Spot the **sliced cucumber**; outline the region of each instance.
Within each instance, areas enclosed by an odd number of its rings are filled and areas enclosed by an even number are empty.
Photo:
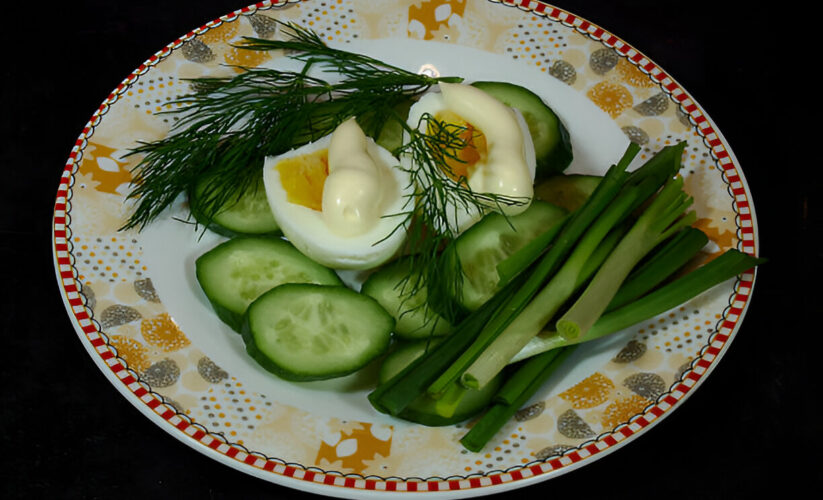
[[[204,199],[213,196],[208,190],[221,188],[211,183],[211,177],[205,176],[189,193],[189,202],[191,213],[197,221],[216,233],[230,237],[242,235],[259,235],[278,234],[280,231],[268,203],[261,176],[257,182],[251,185],[247,191],[238,199],[217,210],[216,214],[210,218],[204,204]]]
[[[561,221],[566,214],[565,210],[546,202],[535,200],[526,211],[518,215],[507,218],[498,213],[490,213],[458,237],[454,244],[462,267],[464,278],[462,284],[461,297],[457,297],[457,302],[469,311],[476,310],[496,293],[500,287],[497,265],[539,235]]]
[[[590,175],[573,174],[569,175],[561,175],[553,176],[538,184],[535,188],[535,196],[542,200],[564,208],[570,212],[576,211],[592,193],[600,182],[603,177]]]
[[[286,283],[311,283],[333,285],[343,284],[335,272],[313,261],[306,257],[286,241],[275,237],[242,237],[229,240],[215,247],[198,258],[196,262],[196,278],[219,318],[235,330],[239,331],[248,305],[265,292],[274,287]]]
[[[377,144],[389,151],[394,155],[403,145],[403,139],[404,131],[403,124],[397,119],[390,117],[381,122],[377,128],[380,131],[373,138]],[[410,108],[415,101],[411,99],[402,99],[392,108],[399,119],[405,121]],[[365,126],[364,130],[369,130],[367,125],[361,124]],[[369,121],[367,116],[365,121]]]
[[[402,412],[397,416],[403,419],[428,426],[439,426],[452,425],[468,419],[480,412],[488,405],[502,383],[502,375],[498,375],[481,390],[467,390],[450,416],[444,416],[442,411],[438,413],[438,401],[426,395],[419,396]],[[440,339],[431,339],[431,341],[421,340],[401,344],[384,359],[378,374],[378,380],[380,384],[385,383],[416,359],[437,344]]]
[[[563,172],[569,165],[573,159],[572,145],[568,131],[560,119],[548,105],[536,94],[521,86],[505,82],[482,81],[471,84],[496,98],[505,104],[520,111],[526,121],[533,140],[537,159],[536,180],[540,180]]]
[[[418,275],[410,274],[410,259],[404,257],[389,264],[372,274],[362,285],[361,292],[370,296],[377,300],[396,320],[395,333],[398,337],[408,339],[418,339],[433,336],[441,336],[447,334],[451,329],[452,325],[429,308],[425,303],[427,297],[425,285],[413,294],[409,293]]]
[[[343,376],[355,372],[385,352],[390,343],[394,320],[374,299],[342,286],[335,286],[291,283],[278,286],[263,294],[249,306],[243,323],[242,333],[248,354],[267,370],[286,380],[295,381],[321,380]]]

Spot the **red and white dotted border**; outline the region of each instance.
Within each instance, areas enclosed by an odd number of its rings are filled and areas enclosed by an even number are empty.
[[[139,381],[111,348],[84,304],[73,263],[70,226],[71,194],[75,174],[87,142],[109,107],[144,74],[190,39],[215,27],[260,10],[283,6],[300,0],[261,2],[233,12],[191,31],[152,56],[115,88],[93,115],[73,147],[61,178],[54,207],[53,236],[55,267],[68,309],[89,345],[128,391],[146,408],[185,437],[184,442],[201,445],[243,465],[281,477],[295,479],[309,483],[368,491],[405,492],[453,492],[512,483],[563,469],[611,450],[664,416],[690,393],[710,370],[739,326],[739,320],[748,303],[754,280],[753,271],[741,275],[729,307],[709,343],[680,382],[642,414],[593,441],[561,456],[503,472],[451,479],[412,480],[397,478],[373,478],[309,469],[251,452],[239,445],[226,442],[221,435],[212,433],[179,413]],[[724,174],[736,207],[741,251],[755,255],[756,241],[752,209],[744,183],[731,155],[719,135],[691,97],[657,66],[629,45],[596,25],[559,9],[534,0],[488,0],[526,11],[566,25],[616,50],[662,86],[690,117]]]

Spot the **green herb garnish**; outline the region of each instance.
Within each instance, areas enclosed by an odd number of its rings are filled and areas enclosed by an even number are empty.
[[[130,155],[143,155],[133,172],[132,190],[127,198],[136,202],[134,211],[122,229],[143,229],[208,172],[212,180],[201,195],[200,202],[207,222],[223,206],[238,199],[258,178],[265,156],[280,154],[329,134],[342,122],[353,116],[365,124],[367,134],[376,137],[388,121],[405,119],[395,113],[395,107],[406,100],[415,98],[440,81],[457,82],[462,80],[454,77],[436,78],[403,70],[366,56],[328,47],[311,31],[294,24],[281,24],[285,40],[264,40],[247,38],[240,47],[252,50],[286,50],[291,58],[305,62],[300,72],[246,67],[238,76],[221,78],[215,77],[191,79],[193,92],[174,101],[175,109],[162,113],[175,115],[177,121],[166,138],[141,144],[130,151]],[[334,82],[308,73],[314,66],[333,72]]]
[[[411,72],[364,55],[328,47],[314,32],[294,24],[280,23],[283,40],[245,38],[239,47],[250,50],[284,50],[290,58],[305,63],[301,71],[284,71],[262,68],[244,68],[238,76],[191,79],[194,92],[175,100],[176,109],[163,113],[174,115],[177,120],[168,137],[136,146],[129,154],[144,156],[135,168],[129,200],[137,202],[134,211],[122,229],[144,228],[208,173],[209,179],[199,196],[200,219],[207,225],[223,206],[236,202],[249,188],[255,189],[265,157],[282,153],[330,134],[341,122],[355,116],[366,134],[375,138],[390,124],[404,130],[407,141],[393,153],[410,157],[408,172],[413,190],[405,212],[387,216],[397,218],[396,231],[408,231],[404,252],[411,255],[413,272],[403,282],[403,294],[410,298],[426,285],[431,297],[451,297],[462,281],[462,276],[440,272],[447,259],[437,259],[444,245],[458,234],[454,222],[457,211],[483,212],[504,205],[527,204],[529,200],[472,192],[465,178],[454,175],[447,161],[458,161],[455,153],[466,146],[465,127],[445,123],[426,113],[417,127],[408,126],[405,116],[397,111],[440,82],[461,82],[459,77],[432,77]],[[456,313],[447,307],[444,316],[454,318]],[[309,73],[316,68],[329,79]]]
[[[405,253],[409,253],[413,268],[426,270],[403,290],[404,294],[414,295],[420,287],[427,286],[428,303],[434,306],[439,314],[451,322],[457,321],[461,311],[454,301],[454,297],[460,297],[463,277],[459,271],[462,267],[454,247],[447,246],[466,227],[461,227],[458,220],[461,213],[483,214],[491,210],[502,212],[504,207],[527,205],[532,200],[487,193],[478,193],[471,189],[465,176],[454,172],[451,165],[463,161],[458,158],[458,152],[469,146],[470,139],[466,138],[467,127],[441,121],[431,114],[423,113],[416,128],[405,126],[409,139],[401,148],[399,154],[410,158],[410,166],[406,170],[414,187],[415,211],[408,214],[409,236],[406,241]]]

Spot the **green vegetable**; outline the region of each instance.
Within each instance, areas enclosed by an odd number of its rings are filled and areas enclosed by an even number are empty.
[[[465,371],[524,308],[543,285],[545,280],[554,273],[588,227],[618,194],[627,178],[626,169],[633,158],[639,150],[638,146],[631,144],[620,161],[609,169],[596,190],[581,209],[574,213],[546,254],[542,256],[536,265],[529,273],[527,281],[509,297],[505,299],[504,304],[484,326],[475,339],[446,371],[440,375],[427,391],[431,394],[437,394],[444,390],[449,384],[461,377]]]
[[[574,348],[566,348],[556,355],[552,351],[533,358],[523,365],[513,378],[516,382],[505,386],[500,396],[486,412],[461,439],[463,446],[470,451],[479,452],[486,444],[539,389],[554,373],[571,353]],[[522,370],[523,376],[517,377]]]
[[[503,260],[498,263],[496,267],[499,283],[507,283],[515,276],[524,271],[542,255],[551,243],[565,226],[570,217],[566,215],[562,219],[545,231],[536,236],[519,249]]]
[[[581,296],[557,322],[557,328],[560,334],[572,340],[584,334],[606,309],[625,279],[640,260],[654,248],[684,227],[689,225],[697,219],[694,212],[683,215],[694,200],[682,191],[682,177],[668,182],[661,191],[639,217],[637,221],[603,264]]]
[[[643,295],[669,277],[693,258],[708,242],[708,237],[701,231],[693,227],[686,227],[668,241],[659,251],[655,251],[653,257],[632,271],[608,306],[607,311],[620,307]]]
[[[651,160],[625,179],[625,185],[621,186],[618,194],[597,219],[592,222],[556,274],[552,275],[545,287],[498,333],[486,344],[477,343],[468,350],[464,358],[474,357],[470,365],[457,364],[452,371],[462,370],[461,383],[471,388],[480,388],[499,373],[510,361],[567,303],[595,270],[604,262],[609,262],[619,247],[614,247],[618,236],[622,237],[625,230],[621,225],[634,210],[646,201],[667,177],[673,175],[680,167],[679,155],[672,156],[678,161],[668,161],[673,152],[683,151],[681,145],[660,153],[665,160]],[[588,197],[580,209],[587,209],[592,198]],[[632,256],[638,260],[645,254]],[[604,253],[604,246],[610,249]]]
[[[610,311],[600,317],[592,328],[579,339],[580,342],[592,340],[641,322],[680,305],[709,289],[740,274],[766,262],[765,259],[755,257],[737,250],[731,249],[699,268],[628,304]]]
[[[525,346],[532,337],[538,334],[545,325],[577,290],[583,280],[582,274],[588,269],[587,264],[614,227],[622,221],[636,203],[637,191],[633,189],[616,198],[606,209],[602,215],[596,219],[557,272],[548,283],[489,345],[485,347],[463,374],[460,381],[469,388],[481,388],[505,367],[513,356]]]
[[[561,120],[549,106],[536,94],[521,86],[506,82],[482,81],[471,84],[491,95],[507,105],[520,111],[527,125],[534,144],[536,159],[536,180],[540,180],[563,172],[573,160],[573,150],[571,141],[568,131]]]
[[[535,187],[535,196],[540,199],[564,208],[570,212],[577,210],[594,191],[602,178],[599,176],[575,174],[568,175],[557,175],[550,177],[544,181],[539,183]]]
[[[554,349],[533,357],[518,366],[516,371],[509,377],[495,395],[493,399],[493,403],[511,405],[516,403],[518,399],[523,393],[524,389],[533,382],[536,377],[541,373],[547,364],[552,362],[564,349]]]
[[[482,391],[466,390],[456,383],[452,387],[453,398],[443,398],[435,400],[425,395],[420,396],[409,404],[397,417],[428,426],[437,426],[450,425],[468,419],[481,411],[488,405],[502,381],[502,375]],[[381,366],[378,376],[378,383],[385,383],[439,342],[439,338],[431,341],[423,340],[402,344],[385,358]]]
[[[385,117],[375,113],[369,113],[362,115],[358,118],[358,122],[363,130],[369,135],[373,137],[376,143],[390,152],[395,156],[403,145],[403,135],[405,131],[403,124],[409,112],[410,107],[414,104],[415,100],[409,97],[401,100],[393,106],[391,114],[387,113]]]
[[[357,371],[388,350],[394,320],[374,299],[342,286],[289,283],[275,287],[262,295],[250,305],[245,316],[242,333],[248,354],[267,370],[286,380],[297,381],[321,380],[343,376]]]
[[[501,288],[501,280],[497,270],[497,265],[511,256],[526,245],[539,234],[556,227],[565,215],[565,211],[551,204],[540,201],[533,201],[529,208],[520,214],[507,217],[499,213],[490,213],[459,236],[454,243],[462,270],[463,280],[460,290],[460,296],[456,298],[462,307],[470,311],[479,308]]]
[[[735,250],[728,250],[724,254],[695,270],[649,293],[636,301],[602,315],[581,339],[569,340],[556,333],[550,333],[535,338],[512,362],[521,362],[516,371],[505,383],[495,397],[493,405],[460,441],[470,451],[480,451],[500,429],[537,391],[561,364],[575,346],[614,333],[663,313],[687,301],[717,285],[766,261]]]
[[[197,280],[219,318],[236,331],[240,331],[244,314],[248,306],[263,293],[276,286],[286,283],[310,283],[334,285],[342,285],[341,281],[335,272],[313,261],[301,253],[289,243],[279,238],[262,236],[234,238],[222,243],[200,256],[195,263]]]
[[[246,38],[238,46],[250,50],[285,50],[292,59],[305,63],[301,71],[283,71],[265,68],[246,68],[234,77],[205,77],[192,80],[193,92],[174,101],[180,106],[168,112],[179,118],[169,135],[161,140],[142,143],[129,152],[141,158],[135,169],[128,198],[137,202],[123,229],[142,228],[162,214],[180,194],[190,190],[208,172],[210,189],[206,190],[199,203],[203,214],[208,220],[256,182],[265,157],[282,153],[329,134],[346,119],[356,115],[367,128],[363,130],[372,137],[380,138],[386,123],[406,121],[397,111],[406,101],[422,94],[439,82],[460,82],[459,78],[447,77],[435,78],[398,68],[366,56],[328,47],[316,33],[295,24],[280,23],[284,39],[271,40]],[[334,83],[309,75],[309,70],[318,66],[341,77]],[[391,141],[392,132],[388,130],[381,140]]]
[[[717,285],[766,262],[766,260],[749,255],[734,249],[730,249],[708,263],[652,291],[638,299],[621,307],[606,311],[584,335],[575,339],[568,339],[553,331],[542,332],[511,359],[512,363],[517,362],[540,353],[561,347],[590,341],[614,333],[663,313],[686,302]]]
[[[433,348],[429,349],[424,356],[420,356],[392,378],[378,385],[367,397],[374,408],[381,412],[397,416],[401,413],[416,399],[423,394],[436,377],[457,358],[472,341],[479,330],[499,308],[507,297],[522,286],[526,277],[518,276],[493,297],[484,307],[473,312],[464,320],[456,326],[453,331]]]
[[[225,198],[225,206],[217,208],[213,216],[207,216],[209,209],[201,206],[201,200],[211,197],[224,198],[221,194],[209,193],[210,190],[222,190],[224,186],[212,182],[211,176],[206,175],[194,186],[189,195],[189,206],[192,214],[197,221],[216,233],[229,237],[249,235],[274,235],[280,232],[279,227],[270,209],[261,176],[236,198]]]
[[[428,307],[426,303],[426,287],[416,286],[408,281],[420,279],[418,273],[412,273],[410,260],[404,257],[390,263],[374,273],[364,282],[360,292],[375,298],[396,320],[395,333],[399,338],[408,339],[416,339],[446,335],[451,330],[452,325]]]

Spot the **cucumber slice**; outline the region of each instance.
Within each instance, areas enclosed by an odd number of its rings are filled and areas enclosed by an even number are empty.
[[[537,198],[561,207],[571,212],[576,211],[592,193],[603,178],[599,176],[576,174],[570,175],[561,175],[553,176],[538,184],[535,188],[535,195]]]
[[[419,289],[415,294],[411,295],[403,290],[404,285],[410,287],[418,275],[409,275],[410,269],[410,260],[406,258],[401,258],[385,266],[371,275],[362,285],[361,292],[376,299],[396,320],[395,333],[398,337],[406,339],[417,339],[429,337],[446,335],[451,329],[452,325],[428,307],[426,303],[427,294],[425,287]],[[408,276],[408,281],[403,283]]]
[[[521,86],[505,82],[482,81],[472,83],[472,85],[488,93],[508,106],[519,110],[526,121],[534,143],[537,162],[536,169],[536,181],[561,173],[567,168],[573,159],[572,145],[568,131],[560,119],[548,105],[536,94]]]
[[[285,283],[311,283],[333,285],[341,285],[342,281],[335,272],[311,260],[302,254],[287,241],[272,237],[243,237],[229,240],[208,251],[196,260],[196,277],[207,298],[220,319],[238,332],[241,328],[244,314],[249,304],[269,289]]]
[[[490,213],[458,237],[454,244],[459,257],[464,277],[462,284],[461,297],[457,297],[457,302],[470,311],[476,310],[499,290],[499,276],[497,270],[497,265],[539,235],[561,221],[566,214],[565,210],[546,202],[534,200],[528,209],[519,215],[506,218],[498,213]]]
[[[246,235],[272,235],[280,233],[280,228],[276,222],[269,206],[265,189],[263,185],[262,176],[236,201],[220,208],[212,218],[208,216],[202,201],[210,189],[221,189],[211,184],[211,177],[205,176],[189,193],[189,202],[191,213],[197,221],[216,233],[230,237]]]
[[[503,379],[503,375],[498,375],[481,390],[468,390],[458,404],[451,416],[444,416],[438,413],[437,408],[438,401],[426,395],[419,396],[397,417],[413,422],[428,426],[439,426],[452,425],[468,419],[475,415],[487,407],[499,388]],[[385,383],[429,349],[433,348],[442,339],[431,339],[431,341],[423,340],[399,344],[384,360],[378,374],[378,380],[380,384]]]
[[[402,145],[403,147],[403,136],[405,131],[401,122],[393,118],[389,118],[380,124],[378,135],[374,139],[377,144],[389,151],[395,156]],[[403,99],[394,106],[394,111],[405,123],[405,119],[408,115],[410,108],[415,101],[411,99]]]
[[[389,345],[395,320],[373,299],[342,286],[334,286],[292,283],[278,286],[263,294],[248,307],[242,331],[247,353],[265,369],[286,380],[299,381],[321,380],[343,376],[355,372],[385,352]]]

